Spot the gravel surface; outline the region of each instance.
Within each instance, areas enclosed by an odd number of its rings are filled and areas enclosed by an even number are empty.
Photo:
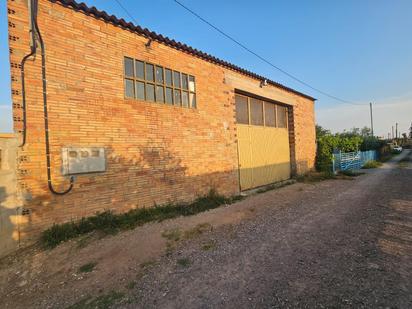
[[[135,229],[104,237],[95,233],[64,243],[53,250],[43,250],[37,246],[23,249],[10,256],[0,260],[0,308],[135,308],[390,308],[412,308],[412,152],[405,152],[381,168],[366,171],[365,175],[354,178],[346,177],[314,183],[298,183],[278,189],[249,196],[243,200],[195,215],[146,224]],[[95,266],[91,272],[80,272],[81,267],[91,263]],[[396,162],[410,154],[410,161]]]
[[[131,293],[133,297],[119,306],[131,308],[319,308],[327,307],[355,308],[412,308],[412,168],[407,166],[400,167],[396,161],[409,153],[405,152],[396,159],[353,180],[326,181],[312,185],[295,185],[293,190],[288,188],[266,192],[241,202],[247,204],[254,216],[237,224],[223,226],[181,245],[170,255],[162,259],[158,265],[151,267],[143,278],[137,282]]]

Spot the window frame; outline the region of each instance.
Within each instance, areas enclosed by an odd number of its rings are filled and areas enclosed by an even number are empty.
[[[235,120],[237,125],[243,125],[263,127],[281,129],[289,129],[289,106],[285,104],[256,96],[244,94],[243,93],[235,92],[235,101],[237,96],[243,97],[247,99],[248,121],[248,123],[238,123],[236,113],[236,100],[235,103]],[[250,103],[251,99],[257,100],[262,102],[263,108],[263,125],[256,125],[251,123],[251,105]],[[265,109],[266,104],[270,104],[274,105],[274,110],[275,114],[274,116],[275,126],[271,126],[266,124],[266,107]],[[284,109],[285,115],[285,127],[280,127],[279,122],[278,111],[280,107]]]
[[[196,77],[192,74],[171,69],[171,68],[127,56],[123,56],[123,72],[124,94],[125,99],[129,99],[148,102],[180,107],[191,109],[197,109]],[[126,76],[126,59],[132,60],[133,66],[133,76]],[[143,83],[144,87],[144,99],[138,98],[137,95],[137,83]],[[127,81],[131,81],[133,84],[133,97],[126,96],[126,85]],[[154,88],[154,100],[147,100],[147,86],[151,84]],[[138,77],[136,65],[137,61],[143,63],[143,79]],[[147,80],[147,66],[153,66],[153,80]],[[172,102],[167,102],[166,97],[166,93],[167,89],[170,89],[172,94]],[[166,81],[166,72],[167,70],[171,72],[171,86]],[[163,97],[161,101],[158,100],[158,87],[163,88]],[[159,82],[157,76],[157,68],[162,69],[162,82]],[[187,94],[187,106],[183,106],[183,92]],[[175,73],[179,73],[179,81],[180,85],[175,85]],[[186,76],[186,81],[187,89],[183,89],[183,76]],[[193,92],[190,88],[190,78],[193,78],[194,88]],[[175,92],[179,94],[180,100],[179,104],[175,101]],[[192,95],[194,99],[194,103],[193,105],[190,99]]]

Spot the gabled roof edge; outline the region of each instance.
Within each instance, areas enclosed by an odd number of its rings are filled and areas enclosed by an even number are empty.
[[[131,31],[143,36],[181,51],[185,52],[194,56],[240,73],[247,76],[260,80],[266,80],[268,84],[314,101],[317,100],[310,96],[262,76],[233,64],[196,49],[183,43],[174,40],[157,33],[133,24],[132,22],[126,22],[122,17],[120,19],[113,15],[109,15],[107,12],[98,10],[95,6],[89,7],[84,3],[79,3],[73,0],[48,0],[53,3],[57,3],[92,16],[98,19],[103,19],[104,21]]]

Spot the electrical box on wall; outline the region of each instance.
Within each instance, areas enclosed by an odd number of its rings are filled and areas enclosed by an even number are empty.
[[[62,175],[68,175],[89,173],[102,172],[106,171],[106,164],[105,149],[102,147],[66,147],[62,148],[63,168]]]

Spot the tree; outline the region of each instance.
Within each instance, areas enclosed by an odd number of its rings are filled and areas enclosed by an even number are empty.
[[[330,130],[325,129],[321,126],[320,125],[316,125],[316,138],[318,139],[322,137],[327,135],[331,135],[331,134]]]
[[[362,128],[360,134],[361,132],[361,136],[365,137],[370,136],[372,135],[371,128],[365,126],[365,127]]]

